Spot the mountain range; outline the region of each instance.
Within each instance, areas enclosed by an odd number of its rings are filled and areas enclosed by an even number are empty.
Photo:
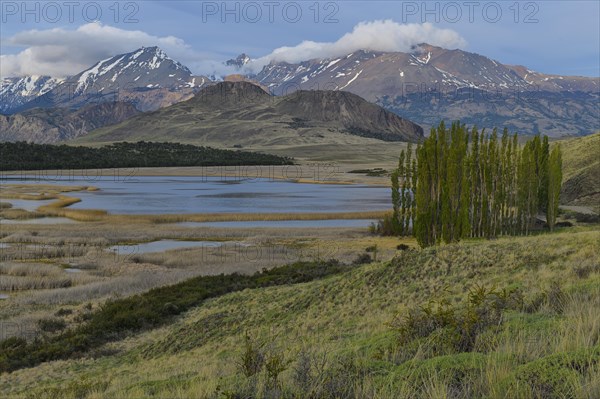
[[[225,81],[252,82],[280,97],[299,91],[303,97],[306,91],[340,91],[353,93],[427,129],[441,120],[457,120],[481,127],[507,127],[512,131],[527,134],[543,133],[554,137],[584,135],[598,131],[599,121],[600,82],[598,78],[546,75],[521,66],[506,65],[478,54],[421,44],[406,52],[381,52],[362,50],[334,58],[307,60],[299,63],[271,62],[256,73],[250,72],[251,57],[245,54],[224,63],[238,70],[237,74],[225,77]],[[104,128],[130,117],[152,118],[152,113],[194,98],[201,90],[219,82],[206,76],[195,76],[186,66],[168,57],[159,47],[147,47],[102,60],[76,75],[63,79],[41,76],[2,79],[0,91],[0,113],[11,115],[0,120],[0,140],[23,140],[47,142],[63,141],[82,136],[97,128]],[[92,107],[106,102],[115,105],[115,115],[109,115],[110,106]],[[349,129],[347,124],[332,128],[340,131]],[[129,103],[133,108],[114,104]]]
[[[361,50],[342,57],[310,60],[295,64],[283,62],[273,62],[267,65],[257,74],[251,76],[277,94],[312,89],[349,91],[414,121],[427,128],[437,124],[441,119],[462,121],[470,125],[475,124],[482,127],[507,127],[511,130],[527,134],[543,133],[550,136],[583,135],[593,133],[599,126],[600,78],[548,75],[532,71],[522,66],[510,66],[477,54],[459,50],[450,50],[425,44],[413,47],[412,52],[378,52]]]
[[[86,70],[63,80],[46,81],[46,85],[38,90],[36,97],[25,91],[25,97],[18,91],[17,80],[13,83],[7,81],[0,93],[0,108],[7,113],[16,113],[35,108],[51,108],[55,107],[78,108],[94,103],[122,101],[131,103],[140,111],[152,111],[189,98],[198,90],[211,81],[206,76],[194,76],[188,68],[170,58],[159,47],[145,47],[130,53],[118,55],[98,62]]]

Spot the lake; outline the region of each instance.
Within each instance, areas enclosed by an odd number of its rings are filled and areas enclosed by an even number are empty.
[[[20,176],[14,179],[10,178],[3,179],[6,184],[27,184],[88,185],[98,187],[101,191],[84,191],[65,194],[81,198],[82,202],[71,205],[70,209],[102,209],[114,214],[172,214],[195,213],[279,213],[350,212],[386,210],[390,208],[390,188],[359,185],[306,184],[283,180],[263,179],[244,179],[209,177],[136,176],[124,179],[107,176],[92,179],[80,176],[71,176],[49,180],[36,178],[28,179]],[[15,206],[24,204],[22,200],[2,200],[11,203],[16,202]],[[26,205],[29,210],[34,206],[30,202],[44,203],[36,201],[29,201]]]
[[[119,255],[128,255],[148,253],[157,252],[161,252],[169,250],[195,247],[214,248],[224,245],[224,242],[210,241],[189,241],[167,240],[161,240],[144,243],[125,245],[116,245],[108,248],[107,250]]]

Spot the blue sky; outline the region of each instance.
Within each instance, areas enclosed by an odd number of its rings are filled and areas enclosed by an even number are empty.
[[[399,24],[429,22],[437,29],[451,30],[460,40],[441,41],[510,64],[521,64],[540,72],[569,75],[600,76],[600,1],[476,1],[472,2],[342,1],[337,2],[285,1],[226,2],[187,1],[123,1],[114,6],[114,1],[79,2],[70,10],[64,1],[49,2],[30,2],[23,8],[21,1],[2,1],[0,35],[1,53],[0,74],[37,72],[46,68],[51,74],[70,73],[68,64],[72,63],[74,69],[98,59],[154,42],[165,49],[169,55],[187,65],[196,73],[208,73],[223,61],[244,51],[253,57],[263,57],[284,46],[295,46],[306,40],[322,43],[335,42],[361,22],[392,20]],[[97,18],[103,28],[76,32]],[[375,31],[383,41],[389,32],[379,28]],[[107,28],[118,28],[108,33]]]

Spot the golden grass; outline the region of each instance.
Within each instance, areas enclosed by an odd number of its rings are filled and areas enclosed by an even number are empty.
[[[41,206],[37,208],[37,212],[45,216],[67,217],[68,218],[79,221],[96,221],[101,220],[104,216],[108,215],[108,212],[101,210],[84,210],[64,209],[67,207],[81,201],[81,199],[73,197],[69,197],[62,195],[55,196],[58,200],[50,204]]]
[[[9,219],[26,219],[47,216],[57,216],[66,217],[80,221],[96,221],[109,214],[105,211],[101,210],[82,210],[64,209],[73,204],[80,202],[79,198],[67,196],[60,194],[66,192],[73,192],[86,190],[91,191],[97,190],[97,188],[88,186],[66,186],[42,184],[9,184],[3,186],[0,194],[0,198],[11,199],[36,200],[47,200],[56,199],[57,201],[38,207],[36,212],[29,212],[18,209],[4,209],[0,210],[2,216]]]
[[[388,211],[365,211],[360,212],[300,213],[216,213],[194,214],[173,214],[151,215],[108,215],[104,220],[110,223],[141,223],[145,222],[154,223],[202,222],[249,221],[276,221],[299,220],[324,220],[347,219],[377,219],[382,218],[390,212]]]

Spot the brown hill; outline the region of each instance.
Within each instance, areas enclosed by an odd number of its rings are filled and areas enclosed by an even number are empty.
[[[319,91],[301,91],[282,97],[274,97],[258,86],[244,81],[238,82],[223,82],[200,91],[194,98],[151,113],[139,115],[120,124],[100,129],[83,138],[79,142],[103,142],[148,140],[192,142],[226,147],[244,145],[272,145],[375,142],[388,141],[416,141],[424,135],[421,127],[351,93]]]

